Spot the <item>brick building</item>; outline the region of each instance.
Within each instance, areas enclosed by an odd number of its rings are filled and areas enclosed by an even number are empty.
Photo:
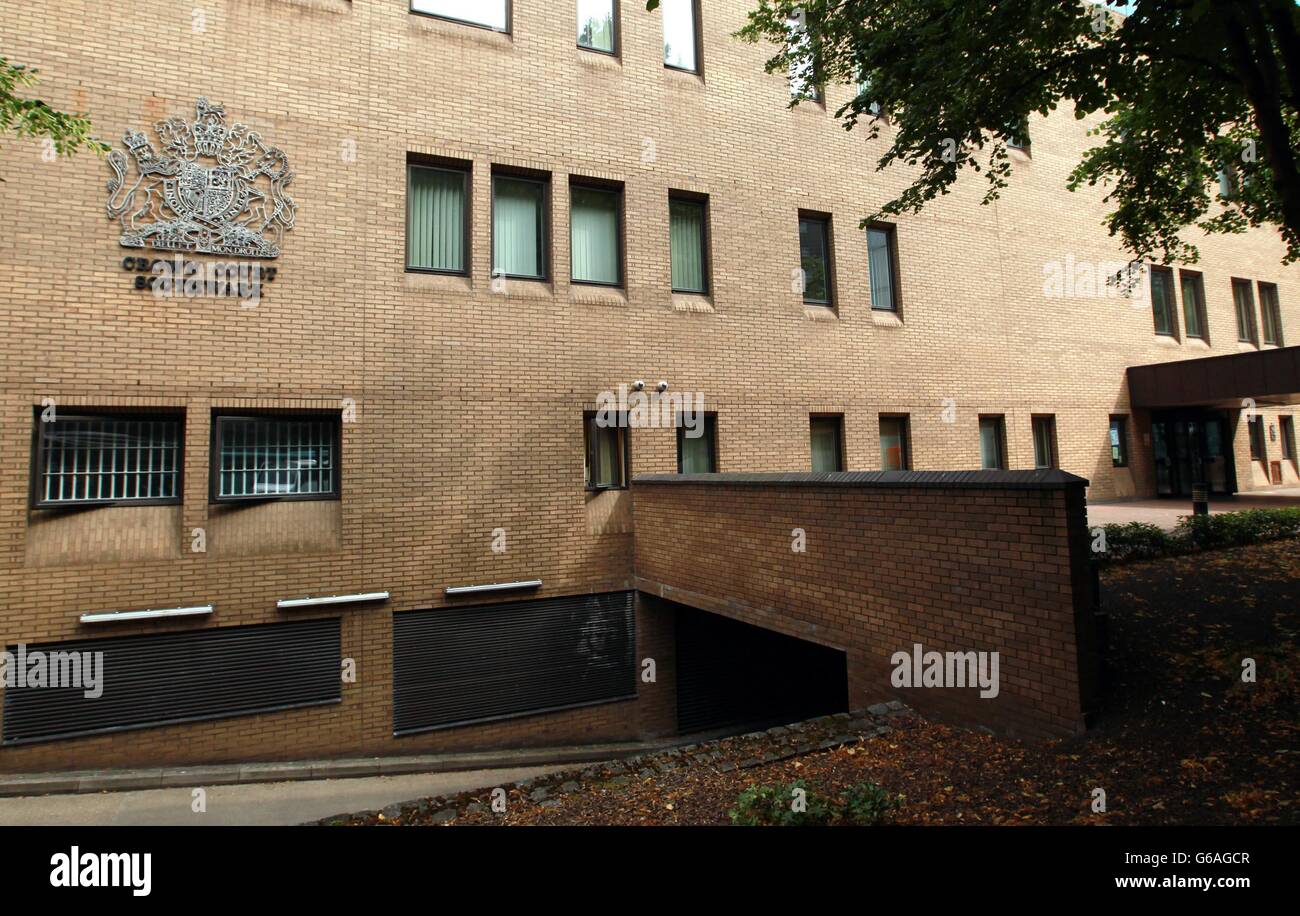
[[[1154,273],[1127,299],[1097,285],[1104,267],[1125,259],[1103,230],[1100,194],[1063,190],[1092,125],[1064,111],[1031,120],[1010,190],[986,208],[975,180],[899,224],[859,229],[860,218],[901,189],[906,176],[872,169],[885,141],[843,131],[832,114],[857,88],[837,85],[789,110],[789,81],[762,71],[770,49],[737,42],[746,0],[672,0],[652,14],[639,3],[418,0],[205,0],[184,6],[0,1],[6,57],[40,68],[52,104],[89,113],[116,157],[56,159],[34,141],[6,141],[0,163],[3,353],[0,369],[0,628],[6,647],[111,648],[104,702],[6,687],[2,770],[432,751],[659,735],[679,727],[679,621],[728,612],[720,598],[691,612],[636,567],[658,562],[634,529],[635,474],[1008,469],[985,479],[1012,509],[980,524],[1017,545],[978,560],[1006,571],[1044,556],[1080,589],[1069,551],[1083,520],[1066,471],[1090,481],[1090,498],[1187,493],[1196,475],[1222,493],[1296,482],[1294,388],[1221,390],[1201,401],[1130,403],[1126,371],[1149,364],[1270,352],[1294,377],[1300,277],[1271,231],[1201,239],[1202,263]],[[607,394],[637,381],[704,402],[704,436],[684,437],[674,423],[613,431],[594,422]],[[1027,733],[1073,731],[1086,711],[1073,661],[1046,719],[1022,711],[1042,698],[1030,684],[1000,725]],[[767,626],[798,643],[766,647],[762,633],[723,628],[709,636],[820,671],[818,624]],[[837,706],[888,694],[843,626],[819,645],[847,655]],[[188,265],[236,265],[234,288],[186,288]],[[954,502],[984,513],[989,498],[949,481]],[[1077,609],[1069,596],[1044,616],[1054,634]],[[1084,648],[1072,633],[1050,651],[1052,665]],[[1019,503],[1032,470],[1053,495]],[[1258,395],[1258,423],[1244,423],[1241,399]],[[968,631],[996,648],[1000,622]],[[778,587],[753,590],[754,602],[781,602]],[[959,607],[945,632],[962,648]],[[888,589],[871,600],[912,607]],[[941,479],[916,480],[922,502]]]

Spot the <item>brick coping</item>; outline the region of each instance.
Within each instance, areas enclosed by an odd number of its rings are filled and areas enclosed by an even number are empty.
[[[1088,486],[1088,480],[1058,469],[1036,470],[911,471],[783,472],[752,473],[730,472],[703,474],[653,474],[634,476],[633,486],[666,484],[732,486],[898,488],[1055,490]]]

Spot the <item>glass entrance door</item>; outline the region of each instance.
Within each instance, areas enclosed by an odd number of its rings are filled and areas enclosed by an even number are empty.
[[[1155,464],[1157,494],[1165,496],[1191,497],[1193,485],[1202,482],[1207,483],[1212,494],[1225,495],[1233,492],[1234,475],[1232,471],[1231,445],[1226,422],[1222,416],[1209,411],[1154,417],[1152,425],[1153,452]]]

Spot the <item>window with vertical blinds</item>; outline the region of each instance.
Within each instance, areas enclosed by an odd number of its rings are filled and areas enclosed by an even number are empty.
[[[1251,283],[1246,280],[1234,280],[1232,282],[1233,294],[1240,342],[1258,343],[1258,332],[1255,317],[1255,305]]]
[[[827,305],[831,304],[830,229],[830,220],[820,217],[802,216],[799,221],[800,261],[803,273],[804,301],[810,304]]]
[[[613,189],[576,186],[571,186],[571,277],[574,282],[616,286],[621,284],[620,253],[621,193]]]
[[[1260,304],[1263,321],[1263,343],[1283,346],[1283,337],[1278,290],[1274,284],[1260,283],[1259,288]]]
[[[894,234],[892,228],[874,227],[867,229],[869,262],[869,277],[872,309],[886,311],[897,311],[894,277]]]
[[[546,243],[545,218],[546,183],[540,180],[498,175],[493,178],[493,275],[530,279],[546,279],[545,247]]]
[[[910,469],[910,459],[908,437],[908,418],[883,416],[879,418],[880,434],[881,468],[885,471],[897,471]]]
[[[677,419],[678,461],[678,471],[685,474],[717,472],[716,435],[716,416],[711,414],[698,414],[694,419],[696,426],[692,429],[686,427],[684,417],[679,415]]]
[[[981,452],[981,468],[986,469],[1006,469],[1005,440],[1005,419],[1001,416],[979,417],[979,429]]]
[[[35,492],[37,506],[106,503],[179,502],[182,459],[182,418],[178,415],[127,416],[107,415],[58,416],[50,423],[37,416],[37,462]]]
[[[810,418],[810,428],[812,467],[812,472],[838,472],[843,470],[843,421],[841,416],[822,416]]]
[[[409,269],[457,273],[466,273],[467,205],[467,171],[410,164],[408,171],[407,265]]]
[[[1157,334],[1177,337],[1177,323],[1174,310],[1174,296],[1172,271],[1159,268],[1152,268],[1150,276],[1154,327]]]
[[[670,252],[673,292],[704,293],[708,292],[706,245],[706,206],[703,201],[674,197],[670,201]]]
[[[1185,331],[1188,338],[1196,338],[1204,340],[1206,336],[1206,322],[1203,280],[1200,274],[1181,271],[1180,279],[1183,302]]]
[[[213,496],[218,500],[265,499],[272,498],[329,499],[339,495],[339,417],[325,415],[258,417],[219,415],[215,417],[214,445]]]

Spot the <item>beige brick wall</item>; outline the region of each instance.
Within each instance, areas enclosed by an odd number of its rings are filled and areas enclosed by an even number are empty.
[[[89,112],[106,140],[192,110],[202,94],[289,154],[299,218],[261,303],[156,298],[131,288],[116,229],[105,217],[107,166],[89,155],[48,163],[36,142],[5,139],[0,164],[0,324],[0,635],[7,643],[74,637],[80,612],[215,601],[214,626],[274,621],[276,597],[389,588],[389,607],[346,611],[344,654],[358,656],[364,674],[337,709],[137,733],[140,759],[323,753],[327,748],[392,752],[526,740],[528,728],[553,739],[637,734],[636,703],[396,741],[388,717],[389,611],[440,606],[445,586],[541,576],[545,595],[625,588],[631,574],[631,513],[625,498],[584,493],[581,412],[599,392],[636,378],[671,380],[674,391],[702,391],[718,419],[723,470],[806,469],[810,411],[844,412],[849,467],[878,468],[877,414],[909,412],[917,468],[961,468],[978,462],[977,414],[1006,414],[1011,467],[1031,466],[1030,414],[1057,414],[1062,467],[1092,480],[1094,499],[1144,487],[1111,473],[1106,416],[1127,410],[1123,371],[1129,364],[1236,351],[1230,276],[1277,282],[1288,340],[1300,342],[1300,278],[1268,231],[1202,242],[1212,348],[1156,340],[1149,311],[1113,301],[1044,299],[1044,262],[1119,258],[1099,223],[1106,209],[1096,195],[1061,190],[1089,127],[1064,111],[1033,123],[1033,157],[1015,155],[1015,184],[995,206],[980,208],[978,180],[898,225],[903,320],[897,327],[871,318],[865,243],[856,221],[901,188],[905,175],[871,168],[885,143],[846,133],[818,106],[787,110],[784,79],[761,72],[768,50],[734,41],[748,2],[703,0],[703,78],[662,67],[660,14],[621,3],[621,60],[574,48],[574,3],[516,2],[511,37],[409,14],[406,0],[207,0],[186,4],[0,1],[7,57],[42,69],[41,95],[58,107]],[[48,534],[28,506],[32,406],[47,398],[73,406],[163,406],[187,410],[184,501],[178,513],[124,525],[117,510],[82,512]],[[332,508],[259,507],[231,522],[207,503],[208,417],[213,406],[334,408],[354,397],[360,416],[343,430],[343,501]],[[405,164],[409,154],[447,155],[473,163],[471,276],[465,280],[404,272]],[[499,164],[551,172],[554,280],[490,290],[490,169]],[[567,282],[569,176],[603,176],[626,184],[626,291],[597,293]],[[707,301],[674,299],[669,284],[667,193],[673,188],[710,194],[713,292]],[[791,288],[801,208],[833,214],[837,310],[814,321]],[[110,740],[97,739],[0,752],[0,768],[96,764],[130,755]],[[672,431],[635,431],[632,464],[637,471],[674,470]],[[208,553],[189,552],[193,528],[210,532]],[[509,531],[508,553],[489,550],[491,530]],[[958,403],[956,424],[939,419],[945,397]],[[851,90],[828,87],[831,111]]]

